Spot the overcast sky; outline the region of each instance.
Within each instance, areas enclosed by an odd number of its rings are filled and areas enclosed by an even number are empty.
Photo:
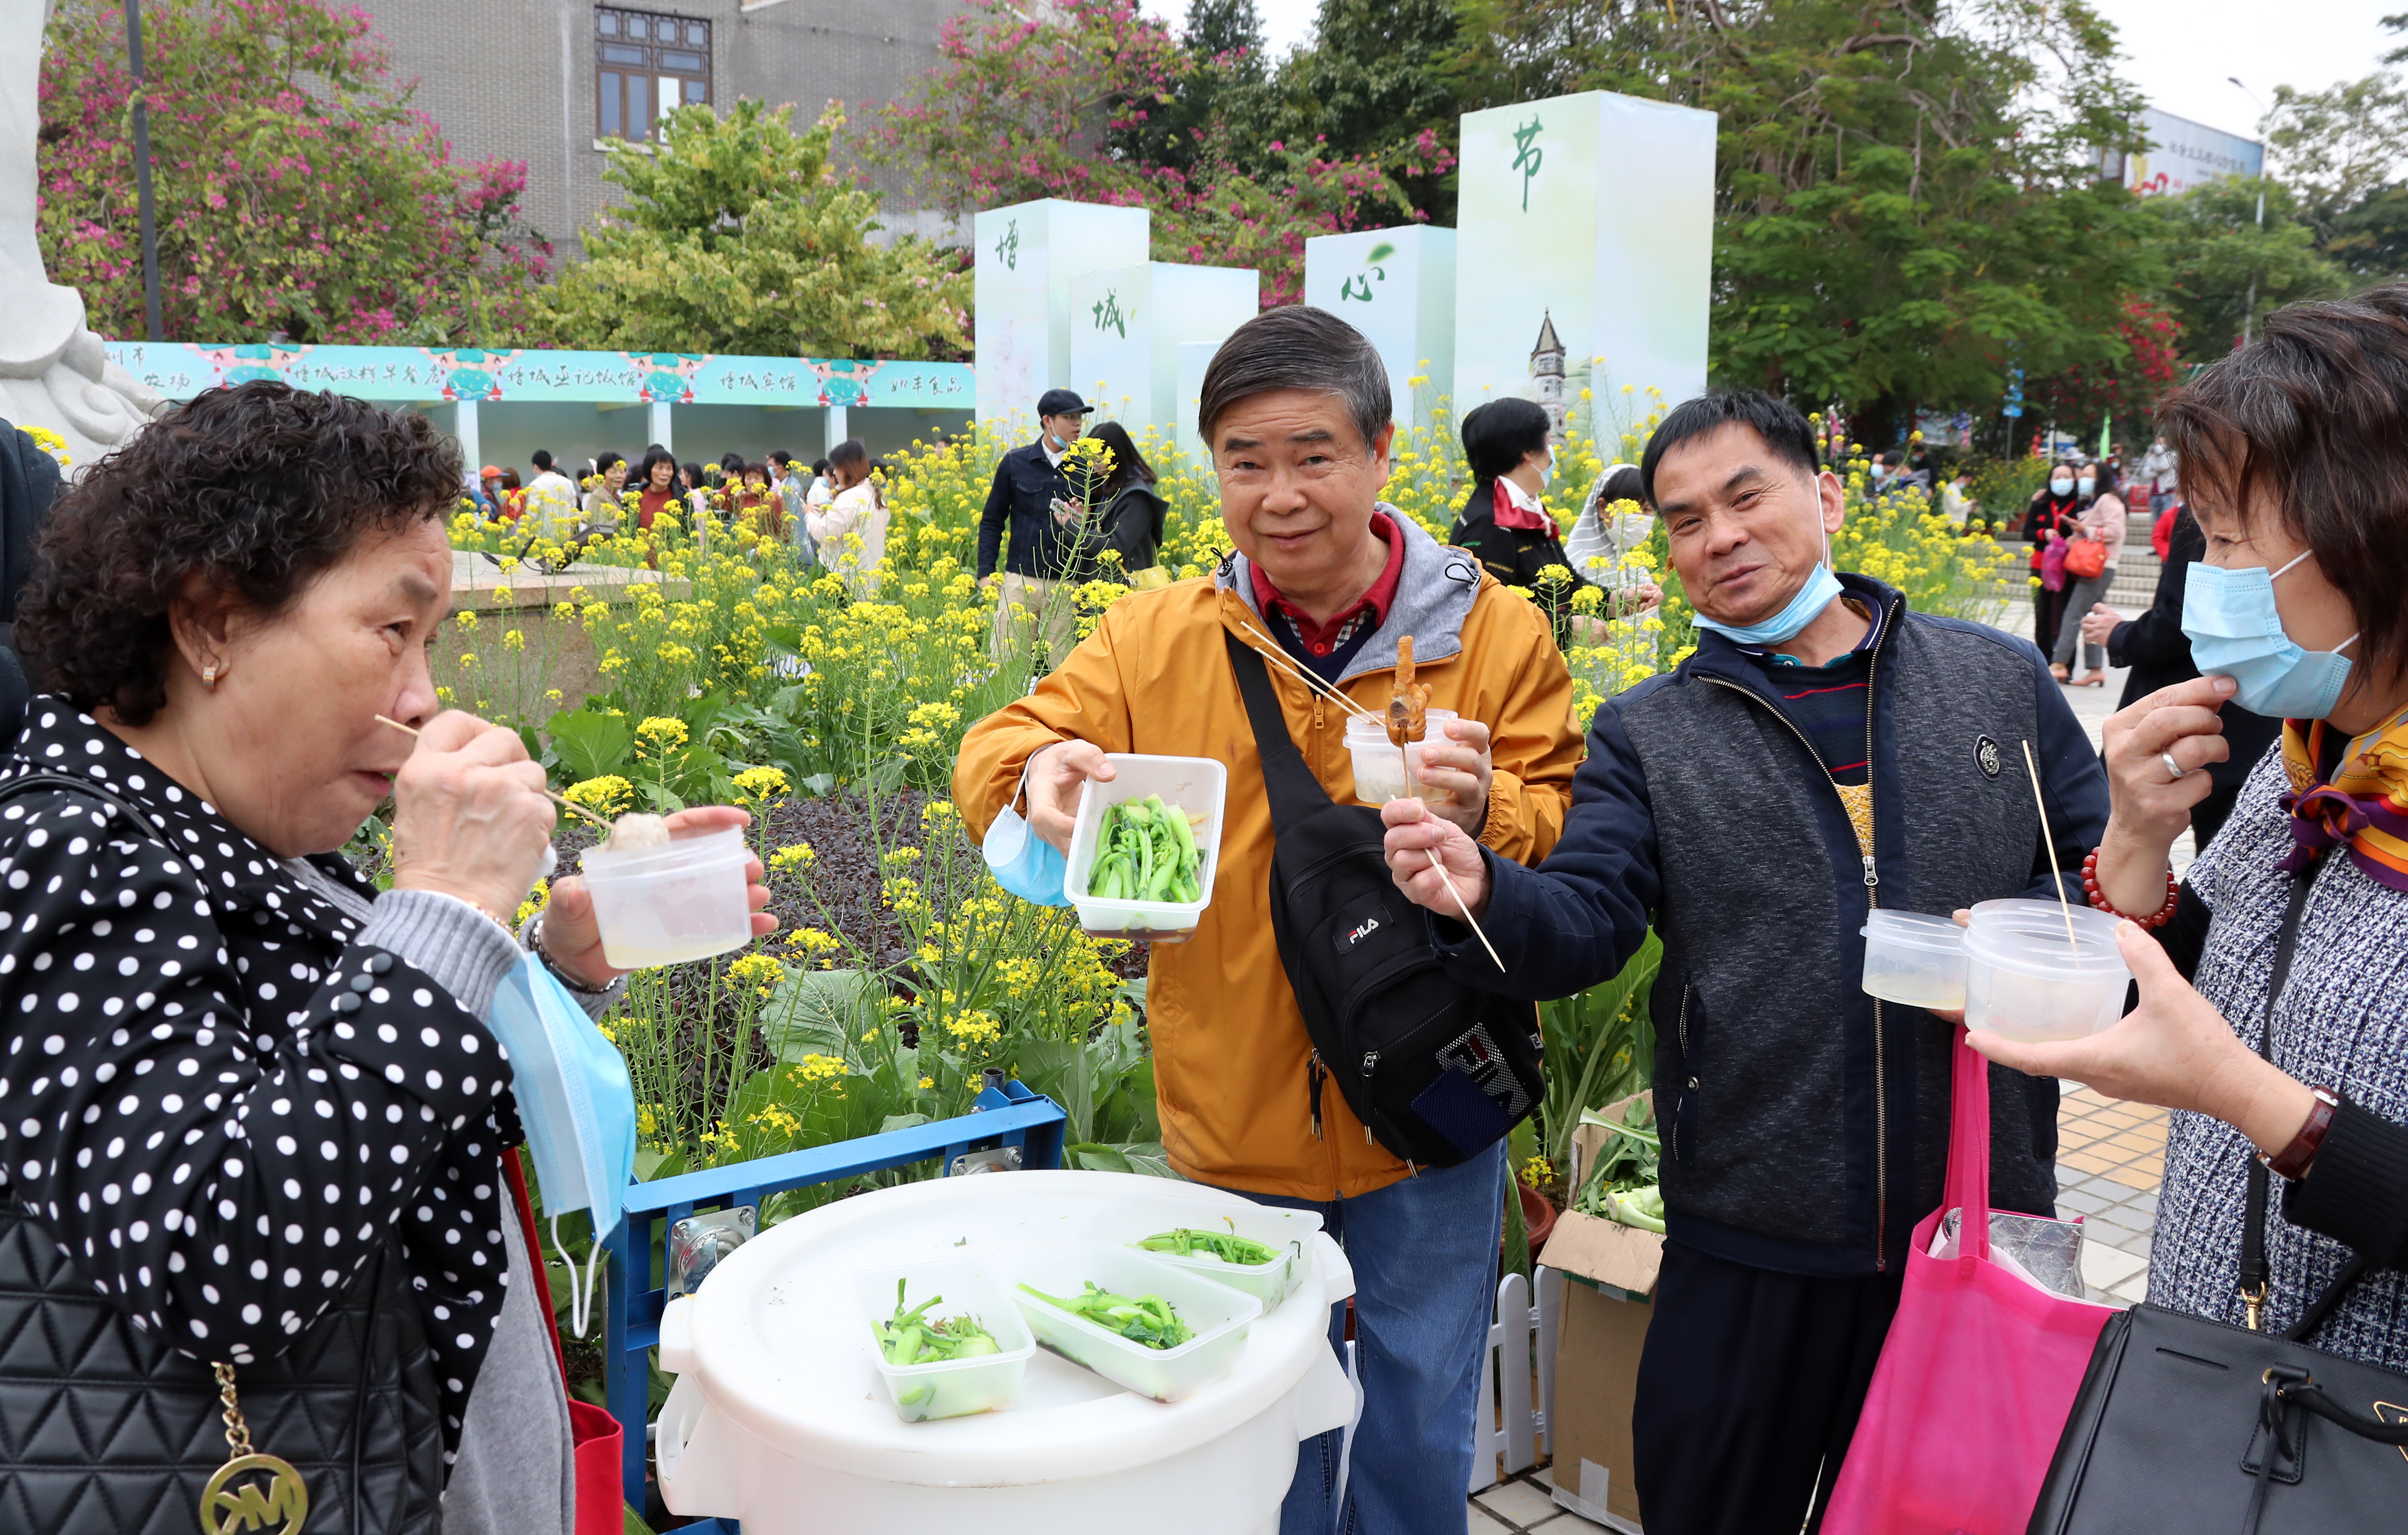
[[[2408,0],[2094,0],[2100,10],[2117,25],[2127,75],[2162,109],[2254,138],[2259,109],[2226,79],[2236,75],[2261,100],[2270,100],[2277,83],[2312,91],[2375,71],[2381,53],[2408,42],[2379,28],[2381,15],[2408,7]],[[1318,8],[1317,0],[1256,0],[1274,58],[1307,39]],[[1178,20],[1184,16],[1185,0],[1141,0],[1145,12]]]

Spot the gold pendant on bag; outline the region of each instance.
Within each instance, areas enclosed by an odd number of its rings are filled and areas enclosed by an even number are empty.
[[[206,1484],[198,1506],[198,1521],[202,1535],[299,1535],[308,1514],[308,1488],[296,1469],[280,1457],[254,1451],[238,1404],[232,1365],[221,1362],[213,1366],[221,1392],[230,1456]]]

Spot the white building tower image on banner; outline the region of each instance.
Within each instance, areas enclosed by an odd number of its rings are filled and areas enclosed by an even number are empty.
[[[1542,325],[1529,360],[1532,398],[1543,408],[1549,421],[1551,439],[1558,443],[1564,440],[1567,416],[1564,395],[1566,350],[1553,324],[1551,311],[1542,311]]]

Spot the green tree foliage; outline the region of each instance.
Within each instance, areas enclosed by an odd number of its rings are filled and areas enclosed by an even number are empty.
[[[2290,186],[2271,178],[2218,178],[2178,195],[2149,198],[2142,206],[2158,224],[2157,242],[2167,265],[2160,293],[2184,329],[2186,359],[2194,362],[2212,362],[2240,341],[2254,283],[2256,306],[2251,324],[2284,304],[2339,294],[2350,284],[2346,271],[2317,249],[2316,230],[2303,216],[2298,193]],[[2265,199],[2263,223],[2258,220],[2257,202],[2261,193]]]
[[[513,204],[526,183],[523,163],[455,164],[435,126],[389,79],[387,58],[363,13],[315,0],[150,0],[143,7],[148,107],[164,320],[169,338],[200,342],[504,343],[522,338],[547,251],[520,225]],[[142,336],[144,310],[123,10],[118,0],[61,0],[47,27],[39,80],[39,241],[50,278],[81,290],[93,325],[106,335]]]
[[[1455,208],[1451,184],[1421,143],[1454,144],[1464,102],[1458,72],[1463,57],[1463,23],[1455,0],[1320,0],[1314,45],[1294,54],[1277,75],[1278,123],[1283,139],[1314,142],[1328,155],[1366,157],[1399,172],[1415,164],[1423,168],[1406,182],[1425,215],[1451,222]]]
[[[2149,225],[2125,191],[2097,181],[2097,146],[2128,144],[2138,102],[2113,74],[2114,32],[2083,3],[1989,0],[1930,7],[1905,0],[1467,0],[1470,52],[1458,74],[1506,99],[1600,88],[1692,105],[1719,114],[1713,368],[1717,379],[1850,406],[1875,425],[1922,408],[1994,407],[2011,365],[2036,378],[2072,368],[2097,376],[2127,357],[2125,302],[2153,277]]]
[[[976,0],[939,32],[940,63],[901,101],[882,107],[862,153],[911,178],[933,205],[964,220],[979,209],[1050,196],[1150,208],[1155,259],[1254,267],[1261,272],[1266,303],[1292,303],[1301,296],[1304,240],[1311,236],[1412,218],[1412,201],[1381,163],[1256,135],[1230,121],[1238,104],[1256,99],[1261,75],[1250,7],[1207,7],[1202,41],[1191,49],[1128,0],[1058,0],[1039,17],[999,0]],[[1450,159],[1426,134],[1398,170],[1442,170]]]
[[[2312,93],[2278,86],[2264,127],[2272,170],[2296,193],[2297,217],[2314,231],[2317,250],[2359,279],[2390,278],[2408,270],[2408,185],[2398,179],[2399,166],[2408,160],[2408,88],[2396,72],[2387,70]],[[2408,23],[2408,17],[2393,17],[2385,24]],[[2408,50],[2386,59],[2399,63]]]
[[[966,348],[969,279],[955,256],[910,236],[876,245],[878,194],[841,177],[831,164],[831,146],[845,119],[833,106],[808,131],[794,132],[791,108],[741,99],[724,120],[707,106],[684,106],[666,117],[660,144],[611,144],[604,179],[626,191],[626,204],[601,213],[583,237],[588,260],[568,268],[545,296],[555,345],[620,350],[701,351],[769,355],[958,357]]]

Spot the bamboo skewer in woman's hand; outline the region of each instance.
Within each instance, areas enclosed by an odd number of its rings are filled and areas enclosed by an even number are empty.
[[[610,819],[547,787],[540,791],[544,796],[557,804],[595,823],[615,837],[619,828]],[[420,731],[402,723],[380,713],[374,717],[380,722],[400,730],[415,739],[420,735]],[[645,817],[640,819],[658,821],[658,817]],[[633,816],[622,819],[638,819]]]

